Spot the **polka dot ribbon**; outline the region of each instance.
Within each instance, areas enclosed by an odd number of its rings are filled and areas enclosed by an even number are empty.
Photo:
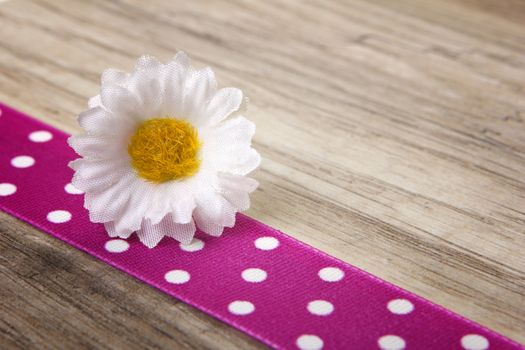
[[[180,245],[174,240],[165,239],[154,249],[148,249],[134,237],[127,240],[109,238],[102,225],[91,223],[83,206],[83,193],[71,185],[72,172],[66,165],[77,156],[66,144],[67,135],[62,132],[0,104],[0,209],[13,215],[89,254],[219,319],[277,349],[375,349],[390,350],[413,349],[460,349],[473,350],[496,349],[525,349],[521,345],[445,309],[325,254],[259,222],[240,214],[236,226],[219,238],[200,234],[190,245]]]

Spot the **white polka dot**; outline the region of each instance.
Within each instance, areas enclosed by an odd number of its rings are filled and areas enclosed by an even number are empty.
[[[70,220],[72,216],[70,212],[63,210],[56,210],[56,211],[49,212],[47,216],[47,220],[53,223],[64,223]]]
[[[180,248],[184,251],[189,252],[193,252],[198,251],[203,249],[205,244],[204,243],[202,240],[195,238],[188,244],[184,244],[180,243]]]
[[[0,183],[0,196],[7,196],[11,195],[15,193],[17,189],[16,186],[10,183]]]
[[[230,313],[237,315],[247,315],[251,313],[255,310],[255,307],[251,302],[247,301],[234,301],[228,305],[228,309]]]
[[[322,269],[321,269],[318,274],[321,279],[327,282],[335,282],[339,281],[344,277],[344,273],[341,269],[334,267],[327,267]]]
[[[75,187],[70,183],[68,183],[64,188],[67,193],[72,194],[83,194],[84,192],[80,190]]]
[[[461,340],[461,345],[464,349],[469,350],[485,350],[489,348],[489,341],[483,336],[475,334],[469,334],[464,336],[463,336]]]
[[[129,244],[127,241],[120,239],[114,239],[110,240],[105,243],[105,248],[108,252],[115,253],[120,253],[125,251],[129,249]]]
[[[380,337],[378,340],[378,344],[381,350],[400,350],[404,349],[406,345],[405,341],[401,337],[394,335],[387,335]]]
[[[18,156],[13,158],[11,161],[11,165],[17,168],[25,168],[30,167],[34,165],[35,161],[32,157],[24,155],[20,156]]]
[[[244,270],[241,275],[244,280],[248,282],[252,282],[256,283],[264,281],[267,277],[267,273],[263,270],[258,268],[251,268]]]
[[[414,310],[414,306],[409,300],[403,299],[395,299],[388,302],[387,307],[389,311],[395,314],[402,315],[410,313]]]
[[[304,334],[297,338],[296,343],[299,349],[304,350],[319,350],[323,348],[324,344],[323,340],[319,337],[315,335]]]
[[[53,135],[48,131],[42,130],[40,131],[36,131],[29,134],[29,139],[33,142],[41,143],[44,142],[50,141],[53,137]]]
[[[170,283],[175,284],[183,284],[189,281],[190,279],[190,275],[187,271],[181,270],[171,270],[165,274],[165,280]]]
[[[256,248],[263,250],[272,250],[278,247],[279,246],[279,242],[276,238],[272,237],[261,237],[257,239],[256,238],[255,244]]]
[[[309,312],[315,315],[321,316],[325,316],[330,314],[334,311],[334,307],[333,304],[327,301],[323,300],[315,300],[308,303],[307,308]]]

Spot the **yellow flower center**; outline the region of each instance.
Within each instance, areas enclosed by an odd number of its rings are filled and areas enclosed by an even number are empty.
[[[196,129],[186,121],[172,118],[152,118],[140,124],[131,138],[128,147],[128,153],[131,158],[131,164],[136,170],[140,176],[150,181],[157,183],[181,179],[194,175],[199,169],[200,161],[197,156],[201,145]]]

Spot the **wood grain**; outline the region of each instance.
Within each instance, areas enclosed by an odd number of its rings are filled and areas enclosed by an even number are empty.
[[[262,183],[248,214],[299,239],[378,276],[432,300],[520,342],[525,340],[525,3],[518,0],[419,1],[415,0],[282,1],[119,1],[17,0],[0,3],[0,100],[71,133],[79,131],[74,116],[85,108],[86,98],[96,94],[100,73],[109,66],[129,71],[137,57],[146,52],[166,61],[182,48],[200,65],[213,65],[222,86],[240,86],[251,99],[248,116],[258,124],[255,144],[265,159],[255,177]],[[232,349],[264,348],[259,343],[207,316],[2,213],[0,227],[0,335],[3,348],[153,348]]]

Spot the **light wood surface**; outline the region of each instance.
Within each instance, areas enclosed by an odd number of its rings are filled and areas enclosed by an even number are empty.
[[[74,116],[85,108],[87,98],[97,93],[99,74],[108,67],[130,70],[136,58],[145,52],[167,61],[178,50],[187,51],[197,66],[212,65],[222,86],[240,86],[251,99],[247,116],[258,124],[255,145],[265,159],[255,176],[261,184],[248,214],[299,239],[382,278],[421,295],[520,342],[525,340],[525,2],[518,0],[421,1],[417,0],[287,1],[127,1],[13,0],[0,3],[0,100],[71,133],[79,131]],[[12,218],[0,214],[0,341],[6,348],[127,348],[247,349],[264,347],[243,334]]]

